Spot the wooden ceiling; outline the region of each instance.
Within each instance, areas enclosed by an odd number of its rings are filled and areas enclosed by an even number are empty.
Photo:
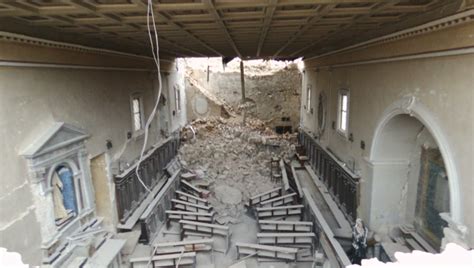
[[[455,0],[393,0],[389,1],[373,0],[153,0],[157,29],[160,39],[160,49],[163,54],[173,57],[223,56],[274,58],[309,57],[432,20],[456,11],[461,1]],[[9,1],[0,1],[0,30],[71,42],[141,54],[150,54],[147,30],[147,0],[25,0]]]

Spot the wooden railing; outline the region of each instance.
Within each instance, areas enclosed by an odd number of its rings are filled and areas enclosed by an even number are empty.
[[[360,178],[339,163],[341,163],[332,154],[325,149],[313,138],[305,132],[301,131],[299,134],[299,141],[309,159],[310,164],[312,168],[328,189],[333,198],[350,221],[354,222],[357,216],[358,199],[358,186]]]
[[[130,216],[146,197],[148,192],[141,184],[136,175],[136,163],[119,175],[114,176],[115,188],[118,216],[120,222],[125,223]],[[139,168],[140,177],[146,186],[151,189],[162,179],[164,174],[166,165],[176,156],[178,150],[179,142],[177,138],[168,138],[168,139],[151,149],[146,155]]]

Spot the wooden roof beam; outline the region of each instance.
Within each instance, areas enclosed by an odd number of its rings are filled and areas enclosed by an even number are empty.
[[[242,59],[243,59],[241,52],[240,52],[230,34],[218,11],[216,9],[214,4],[212,0],[202,0],[202,1],[208,8],[210,12],[214,17],[220,26],[220,27],[224,33],[227,40],[230,44],[238,56]]]
[[[388,7],[390,7],[396,5],[401,0],[395,0],[397,1],[393,1],[381,3],[376,5],[371,9],[369,13],[362,15],[357,16],[350,22],[352,23],[342,25],[332,32],[314,42],[313,42],[302,48],[290,54],[290,56],[303,55],[302,53],[310,48],[311,48],[325,40],[326,40],[335,35],[341,34],[340,30],[346,29],[350,27],[360,21],[371,16],[372,15]]]
[[[164,21],[168,24],[178,29],[184,33],[189,37],[197,42],[208,50],[214,53],[218,56],[223,56],[223,54],[212,47],[200,39],[191,32],[187,30],[182,26],[170,19],[170,16],[160,10],[160,8],[154,5],[153,7],[156,12],[155,14],[156,16],[159,20]],[[140,0],[132,0],[132,2],[136,4],[142,6],[146,11],[147,9],[147,4],[146,4]]]
[[[311,26],[313,24],[317,21],[318,21],[325,15],[330,12],[332,8],[336,6],[335,4],[329,4],[331,5],[318,6],[318,7],[314,9],[315,15],[316,16],[308,17],[305,22],[305,23],[301,25],[299,31],[294,34],[283,46],[279,48],[275,54],[274,53],[273,58],[275,58],[285,49],[299,37],[305,33]]]
[[[275,11],[278,0],[269,0],[268,5],[265,9],[265,16],[262,29],[257,48],[256,56],[259,57],[269,30],[273,16],[273,15]]]

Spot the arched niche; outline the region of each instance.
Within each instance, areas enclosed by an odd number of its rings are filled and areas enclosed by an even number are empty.
[[[369,222],[372,228],[385,232],[399,224],[412,223],[416,214],[415,208],[419,192],[415,191],[418,186],[419,181],[417,181],[420,170],[416,166],[420,159],[416,159],[419,148],[438,148],[441,155],[443,164],[447,174],[449,191],[449,210],[443,219],[451,226],[452,223],[460,223],[462,218],[461,212],[462,208],[460,198],[459,180],[450,148],[449,143],[439,125],[426,107],[414,97],[405,97],[390,105],[384,112],[377,125],[371,147],[369,159],[369,180],[371,184],[369,211]],[[420,141],[428,143],[419,145]]]
[[[88,155],[85,144],[86,139],[90,136],[82,130],[69,124],[61,122],[57,122],[53,124],[35,140],[21,153],[26,158],[30,184],[35,204],[35,212],[40,225],[42,241],[42,248],[45,250],[45,259],[60,246],[66,242],[68,236],[81,228],[82,226],[95,217],[95,206],[93,190],[90,175]],[[74,198],[81,202],[77,204],[77,209],[72,217],[65,217],[63,221],[57,221],[55,202],[58,198],[53,198],[53,176],[60,166],[67,167],[71,172],[72,180],[74,184]]]

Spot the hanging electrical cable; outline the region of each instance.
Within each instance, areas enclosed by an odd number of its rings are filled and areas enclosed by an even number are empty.
[[[148,0],[147,9],[147,26],[149,39],[152,52],[153,59],[155,63],[157,69],[158,83],[158,92],[155,104],[153,109],[145,125],[144,140],[139,159],[136,167],[135,172],[139,181],[144,188],[149,192],[152,192],[146,185],[141,178],[139,172],[139,168],[144,156],[148,139],[149,131],[149,127],[156,115],[160,100],[162,92],[162,84],[160,64],[159,55],[159,45],[158,36],[153,9],[153,5],[152,0]],[[150,13],[151,15],[151,21],[153,28],[154,40],[153,42],[152,31],[150,25]],[[154,44],[155,41],[156,46]]]

